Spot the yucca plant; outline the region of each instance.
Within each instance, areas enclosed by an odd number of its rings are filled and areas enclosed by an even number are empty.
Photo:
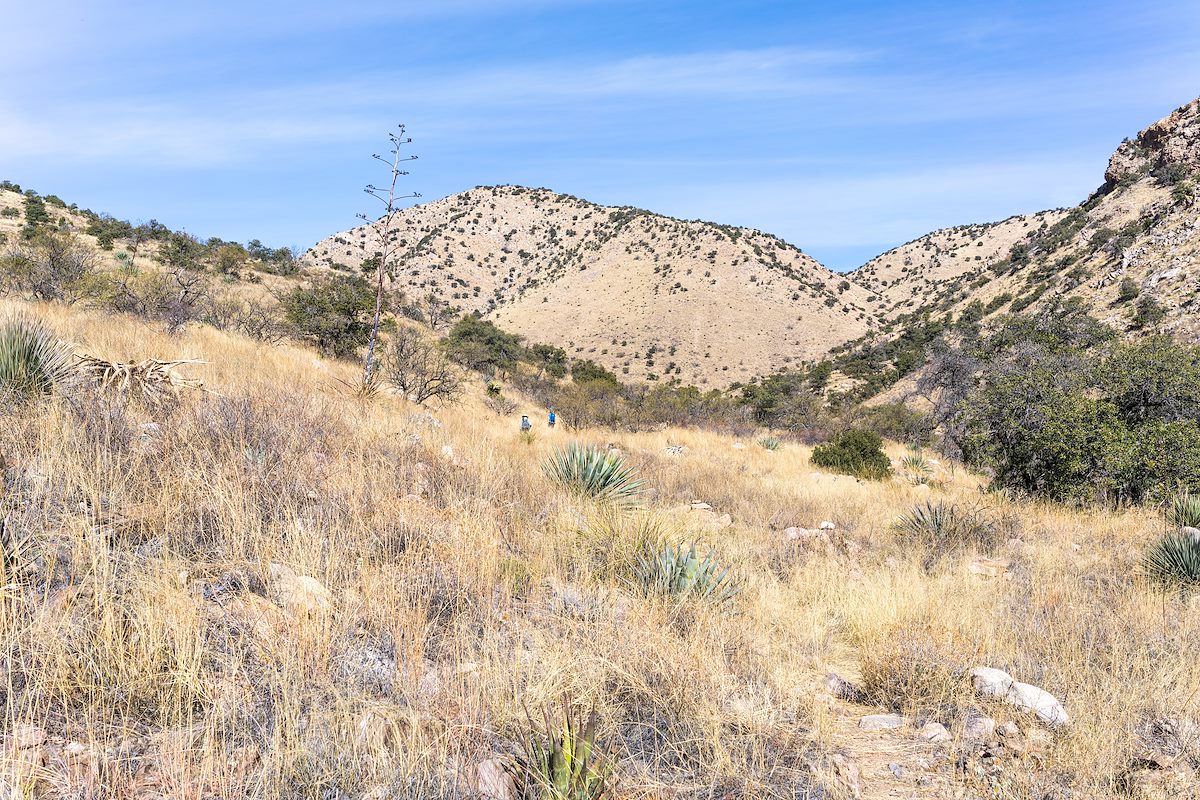
[[[1151,586],[1165,593],[1178,592],[1181,596],[1200,590],[1200,537],[1179,530],[1165,535],[1149,549],[1143,560],[1143,573]]]
[[[1184,493],[1175,497],[1168,515],[1171,522],[1179,527],[1187,527],[1200,528],[1200,496]]]
[[[912,453],[901,457],[901,464],[906,480],[916,485],[928,483],[933,473],[933,468],[928,459],[922,453]]]
[[[585,718],[572,710],[569,701],[563,699],[561,720],[556,722],[554,713],[548,708],[544,711],[545,725],[544,734],[533,729],[523,744],[523,755],[518,761],[518,796],[523,800],[607,800],[613,796],[614,782],[611,765],[596,744],[598,717],[594,707]]]
[[[691,596],[723,603],[731,599],[741,591],[742,585],[732,574],[729,567],[723,569],[715,557],[715,552],[711,550],[702,559],[694,541],[687,548],[682,544],[675,546],[667,544],[638,556],[631,584],[645,595],[659,595],[680,599]]]
[[[57,338],[43,323],[14,315],[0,323],[0,393],[12,398],[25,400],[48,395],[68,382],[75,373],[71,349]]]
[[[927,502],[914,507],[895,522],[894,529],[902,543],[919,546],[926,550],[926,565],[930,564],[939,557],[971,547],[980,547],[987,549],[994,544],[997,535],[996,528],[992,521],[978,509],[961,509],[957,505]]]
[[[625,465],[623,457],[591,444],[571,443],[562,449],[556,449],[543,465],[544,472],[551,479],[573,490],[602,502],[624,504],[635,502],[642,490],[642,481],[636,478],[636,469]]]
[[[783,444],[782,440],[775,436],[766,436],[757,440],[757,443],[763,448],[769,451],[776,451],[782,448]]]

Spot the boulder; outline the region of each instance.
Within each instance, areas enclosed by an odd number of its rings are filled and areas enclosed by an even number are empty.
[[[845,700],[852,702],[860,702],[863,698],[862,693],[857,687],[834,672],[829,672],[826,677],[824,683],[825,687],[829,694],[835,698]]]
[[[983,697],[998,699],[1004,699],[1013,683],[1013,678],[1007,673],[998,669],[983,667],[978,667],[971,671],[972,682],[976,693]]]
[[[328,589],[317,579],[306,575],[300,575],[282,564],[272,563],[270,567],[270,575],[272,582],[272,596],[276,603],[297,617],[310,616],[330,609],[332,605],[332,596]]]
[[[1059,727],[1068,723],[1069,718],[1065,709],[1059,701],[1043,689],[1029,684],[1018,682],[1013,682],[1006,699],[1009,704],[1026,711],[1033,713],[1039,721],[1051,727]]]
[[[831,759],[832,770],[836,781],[845,791],[848,796],[856,800],[862,797],[861,770],[855,761],[841,754],[835,754]]]

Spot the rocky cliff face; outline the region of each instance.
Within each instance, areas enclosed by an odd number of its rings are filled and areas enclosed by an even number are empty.
[[[1113,154],[1105,173],[1105,188],[1110,190],[1123,182],[1134,180],[1145,174],[1154,173],[1162,177],[1170,177],[1164,173],[1197,172],[1200,168],[1200,100],[1194,100],[1141,131],[1135,138],[1124,141]]]

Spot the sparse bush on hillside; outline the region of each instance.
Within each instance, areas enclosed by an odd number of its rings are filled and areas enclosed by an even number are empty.
[[[576,492],[605,503],[624,504],[636,501],[642,490],[642,481],[636,477],[636,469],[625,465],[624,458],[595,445],[572,442],[564,448],[556,449],[543,465],[544,472],[552,480]]]
[[[1126,277],[1120,283],[1118,289],[1118,294],[1115,301],[1118,304],[1125,304],[1137,298],[1140,293],[1140,288],[1137,282],[1130,278]]]
[[[286,319],[306,338],[327,355],[342,358],[352,358],[367,341],[371,328],[371,315],[374,308],[375,296],[371,286],[364,279],[356,276],[338,275],[295,288],[282,299],[282,306]]]
[[[89,296],[96,296],[103,292],[103,282],[99,272],[99,258],[95,251],[72,234],[40,230],[0,257],[0,286],[39,300],[72,303]]]
[[[614,388],[620,386],[619,381],[615,374],[590,359],[576,359],[571,362],[571,380],[578,384],[597,383],[606,384]]]
[[[811,463],[817,466],[861,478],[879,480],[887,477],[891,474],[890,460],[883,451],[881,437],[873,432],[851,429],[838,434],[830,442],[815,447],[811,457]]]
[[[75,374],[70,347],[59,340],[44,324],[27,318],[10,316],[0,322],[0,401],[21,401],[47,395],[66,384]]]
[[[1162,321],[1166,316],[1166,311],[1158,300],[1148,295],[1143,295],[1138,300],[1132,321],[1132,325],[1136,328],[1152,328]]]
[[[208,278],[202,273],[180,268],[173,268],[162,271],[149,271],[142,273],[124,273],[117,276],[110,302],[116,311],[164,323],[168,331],[173,332],[202,317],[212,300],[212,294]]]
[[[380,361],[380,369],[386,381],[394,386],[415,403],[422,404],[433,399],[452,401],[458,396],[462,386],[461,371],[449,358],[444,349],[436,342],[427,340],[408,326],[400,326],[384,345]]]

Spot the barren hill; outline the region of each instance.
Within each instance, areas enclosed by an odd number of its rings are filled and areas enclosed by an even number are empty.
[[[1200,101],[1192,101],[1120,145],[1110,161],[1102,186],[1078,207],[1010,218],[1002,222],[936,231],[878,257],[851,273],[849,278],[884,297],[889,321],[916,310],[957,311],[978,300],[988,313],[1031,308],[1063,296],[1081,298],[1098,317],[1123,330],[1167,330],[1185,338],[1195,338],[1200,329],[1194,313],[1200,284],[1196,258],[1200,250],[1200,216],[1194,202],[1196,176],[1200,169]]]
[[[704,222],[678,220],[627,207],[605,207],[543,189],[482,187],[407,210],[396,233],[403,269],[396,287],[415,297],[433,294],[463,311],[475,311],[530,340],[563,346],[571,356],[595,359],[627,379],[678,379],[686,384],[722,386],[771,371],[790,362],[821,357],[831,347],[866,333],[872,320],[867,292],[780,239],[758,231]],[[376,233],[365,226],[322,240],[306,254],[312,263],[353,268],[375,251]]]

